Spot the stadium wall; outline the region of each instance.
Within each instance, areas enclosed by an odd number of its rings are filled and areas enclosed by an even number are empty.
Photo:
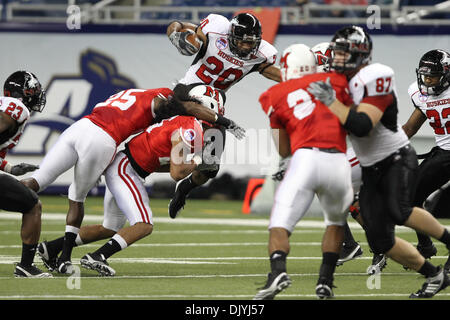
[[[131,87],[147,88],[170,87],[183,75],[193,58],[181,56],[164,35],[157,33],[136,32],[132,33],[99,31],[82,33],[54,32],[18,32],[0,32],[2,51],[0,62],[0,79],[4,79],[11,73],[19,69],[26,69],[35,73],[47,90],[47,106],[43,113],[34,115],[27,127],[18,146],[7,157],[12,163],[25,162],[39,164],[45,152],[56,140],[61,132],[72,123],[90,112],[96,103],[103,101],[115,91]],[[222,171],[238,177],[249,176],[260,177],[272,173],[277,157],[268,130],[268,122],[258,103],[258,95],[275,83],[257,74],[252,74],[231,89],[227,95],[226,114],[248,130],[248,139],[238,142],[229,134],[223,160]],[[422,54],[430,49],[450,47],[450,37],[440,35],[383,35],[378,32],[373,38],[374,46],[373,61],[387,64],[395,70],[400,113],[400,122],[405,123],[413,109],[407,93],[407,88],[415,79],[415,68]],[[315,33],[311,34],[279,34],[273,43],[279,50],[279,57],[284,48],[293,43],[304,43],[311,46],[330,39],[330,34]],[[427,151],[434,143],[431,130],[426,124],[412,141],[419,153]],[[72,170],[58,178],[55,185],[67,186],[72,181]],[[156,174],[148,179],[150,183],[168,178],[167,174]]]

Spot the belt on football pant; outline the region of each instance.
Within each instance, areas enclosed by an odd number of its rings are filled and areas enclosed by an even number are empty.
[[[325,152],[330,153],[342,153],[342,152],[335,148],[325,148],[309,147],[301,147],[304,149],[310,149],[312,150]]]

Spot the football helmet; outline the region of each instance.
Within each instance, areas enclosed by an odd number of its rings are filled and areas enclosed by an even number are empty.
[[[450,86],[450,54],[443,50],[435,49],[437,50],[431,50],[424,54],[420,60],[418,69],[416,68],[417,81],[420,92],[425,95],[440,95],[444,91]],[[439,84],[427,85],[425,82],[425,76],[432,77],[439,77]]]
[[[370,63],[372,50],[372,41],[368,33],[362,28],[358,26],[351,26],[342,28],[336,32],[332,39],[330,46],[333,51],[333,55],[331,59],[331,68],[341,73],[348,71],[353,71],[362,65]],[[335,59],[336,55],[335,51],[342,51],[349,54],[347,59],[342,63],[338,63]]]
[[[220,90],[208,85],[199,84],[192,87],[189,91],[188,95],[193,99],[199,102],[204,106],[211,109],[220,115],[224,115],[225,111],[224,104],[226,100],[224,91]]]
[[[299,78],[305,75],[315,73],[316,71],[316,59],[314,54],[309,47],[303,44],[295,44],[286,48],[283,52],[282,56],[280,60],[280,69],[282,81],[286,81],[292,79]]]
[[[36,76],[33,73],[25,71],[16,71],[7,78],[4,84],[4,95],[10,97],[16,98],[22,101],[23,104],[31,111],[35,111],[42,112],[45,106],[46,101],[46,97],[45,92]]]
[[[318,44],[311,48],[311,49],[315,55],[317,63],[317,72],[328,72],[330,69],[330,62],[332,58],[332,50],[330,47],[330,43],[328,42],[323,42]]]
[[[228,35],[228,39],[231,52],[236,55],[240,58],[244,60],[251,59],[251,56],[256,54],[261,42],[262,29],[259,21],[256,17],[249,13],[241,13],[232,18],[230,28]],[[244,49],[239,46],[239,42],[249,43],[250,45],[248,49]]]

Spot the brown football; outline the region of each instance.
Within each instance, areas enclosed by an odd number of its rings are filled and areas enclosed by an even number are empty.
[[[187,41],[194,46],[199,50],[202,44],[202,42],[195,33],[189,34],[186,38]],[[184,32],[188,30],[187,28],[183,28],[185,29],[181,29],[180,32]]]

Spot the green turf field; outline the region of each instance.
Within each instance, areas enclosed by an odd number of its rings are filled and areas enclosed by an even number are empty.
[[[150,199],[154,217],[154,233],[110,258],[109,263],[116,271],[116,277],[98,277],[97,272],[80,268],[79,260],[85,253],[94,251],[106,241],[101,241],[74,249],[72,262],[79,268],[80,276],[67,277],[55,273],[53,279],[18,279],[13,277],[14,263],[20,260],[21,244],[19,232],[21,215],[0,212],[0,299],[110,299],[191,300],[251,300],[258,288],[264,285],[269,267],[267,255],[267,217],[245,215],[241,213],[242,202],[190,200],[176,221],[169,218],[167,212],[168,200]],[[336,299],[350,300],[395,299],[408,299],[409,294],[418,290],[424,281],[423,277],[412,271],[406,271],[390,259],[381,276],[370,278],[365,272],[372,258],[362,229],[350,218],[356,240],[362,245],[364,252],[363,257],[349,262],[336,269],[334,294]],[[275,300],[294,299],[316,299],[314,290],[321,258],[320,244],[323,230],[322,219],[308,219],[301,222],[291,237],[291,250],[288,260],[288,272],[293,282],[291,287],[276,296]],[[61,197],[42,197],[43,213],[41,240],[50,240],[63,235],[65,222],[66,199]],[[102,198],[87,198],[84,224],[99,224],[102,220]],[[437,264],[445,264],[448,252],[441,243],[435,242],[439,252],[431,261]],[[416,243],[415,233],[403,228],[398,228],[398,236]],[[450,288],[432,299],[450,299]],[[44,268],[37,256],[35,261],[39,268]],[[441,220],[444,224],[449,225],[450,220]]]

